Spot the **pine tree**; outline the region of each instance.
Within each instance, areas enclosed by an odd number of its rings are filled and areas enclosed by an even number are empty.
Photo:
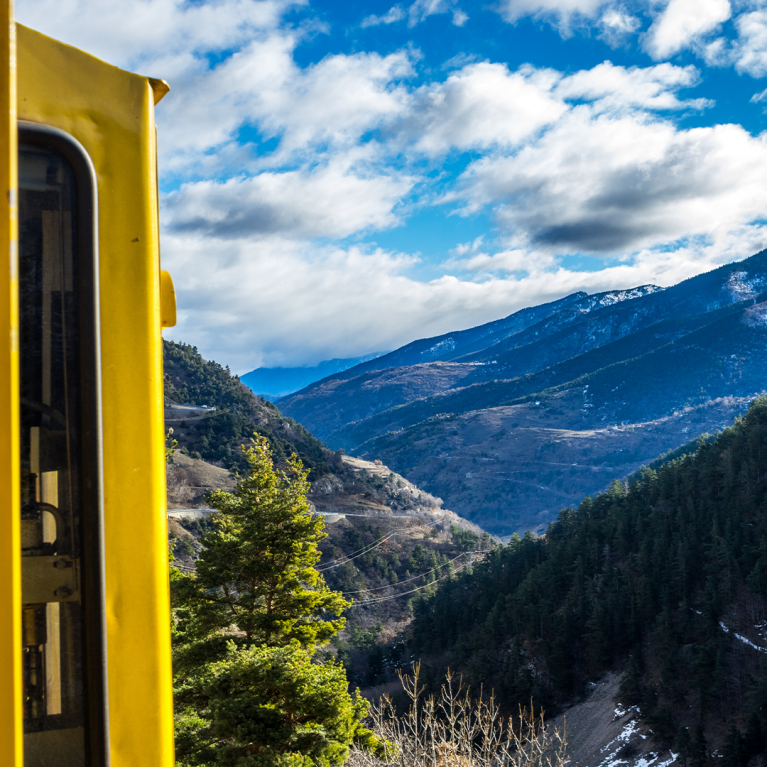
[[[699,724],[696,729],[691,752],[691,767],[705,767],[708,761],[708,746],[702,726]]]
[[[743,743],[746,759],[749,759],[754,756],[761,754],[765,749],[765,738],[758,715],[754,711],[749,718],[743,739]]]
[[[745,755],[743,745],[742,736],[740,732],[734,725],[730,725],[722,745],[722,753],[721,762],[724,767],[742,767],[745,763]]]
[[[320,555],[317,545],[324,536],[322,518],[311,514],[306,496],[309,488],[307,473],[295,456],[288,460],[286,473],[276,473],[266,438],[256,437],[244,453],[251,471],[239,479],[233,493],[217,491],[208,500],[217,513],[211,515],[213,530],[204,536],[196,576],[171,572],[172,603],[174,608],[174,671],[177,714],[177,757],[182,767],[224,765],[243,767],[305,767],[343,764],[354,740],[376,751],[381,745],[361,724],[368,708],[358,692],[350,696],[344,667],[330,660],[320,664],[314,656],[317,647],[327,642],[345,625],[340,613],[351,604],[339,593],[330,590],[315,567]]]
[[[687,727],[680,725],[677,736],[675,746],[675,750],[679,753],[682,758],[683,766],[687,767],[688,759],[692,750],[692,740]]]

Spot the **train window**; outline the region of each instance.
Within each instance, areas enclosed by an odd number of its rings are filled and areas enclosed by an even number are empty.
[[[78,143],[58,130],[20,123],[19,142],[19,322],[21,425],[22,635],[25,767],[65,764],[69,767],[100,767],[108,761],[103,586],[97,276],[94,175],[89,160]]]

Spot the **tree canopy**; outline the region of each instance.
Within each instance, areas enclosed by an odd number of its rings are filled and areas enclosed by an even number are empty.
[[[343,667],[331,660],[319,663],[314,652],[345,626],[340,613],[351,604],[339,593],[330,590],[315,567],[320,555],[317,545],[324,536],[322,518],[312,514],[306,497],[309,487],[307,473],[295,455],[288,460],[286,471],[276,472],[266,438],[257,436],[244,452],[250,470],[239,478],[234,493],[218,491],[210,496],[213,528],[201,540],[203,547],[194,576],[171,571],[174,648],[174,671],[177,713],[177,752],[180,766],[236,765],[240,767],[304,767],[342,764],[353,740],[375,749],[380,747],[375,737],[360,724],[368,708],[358,692],[351,696]]]
[[[416,602],[412,649],[466,671],[468,679],[494,686],[503,704],[512,708],[531,699],[550,708],[586,690],[587,682],[616,667],[625,667],[622,694],[625,703],[638,706],[658,737],[671,744],[681,728],[703,723],[708,740],[728,753],[752,755],[765,747],[756,736],[745,745],[745,730],[753,713],[767,732],[767,650],[763,632],[767,616],[767,397],[755,400],[744,417],[712,439],[702,439],[695,452],[638,473],[626,483],[616,481],[605,493],[584,500],[577,510],[565,509],[540,539],[528,534],[492,551],[482,563],[441,584],[434,595]],[[742,743],[731,729],[724,740],[721,722],[744,736]],[[695,737],[691,737],[690,756],[694,764]]]

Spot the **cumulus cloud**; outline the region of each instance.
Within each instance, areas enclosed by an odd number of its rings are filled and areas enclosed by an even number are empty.
[[[252,246],[244,241],[220,241],[216,246],[186,235],[165,236],[163,259],[174,275],[180,307],[178,326],[166,332],[167,337],[194,342],[206,357],[224,361],[241,374],[261,365],[302,365],[337,356],[340,350],[351,356],[382,348],[393,348],[421,337],[469,327],[504,316],[525,306],[548,301],[579,290],[593,292],[651,283],[667,286],[732,259],[751,254],[765,241],[765,231],[755,231],[747,244],[741,235],[729,251],[725,245],[690,245],[670,251],[660,250],[639,253],[635,259],[593,272],[568,270],[543,259],[536,262],[528,254],[498,254],[514,272],[522,265],[526,274],[491,276],[483,280],[447,276],[426,283],[408,275],[414,259],[395,253],[331,247],[323,249],[277,239]]]
[[[388,131],[399,139],[411,141],[415,150],[432,155],[444,154],[454,149],[509,149],[526,144],[544,129],[555,124],[571,107],[569,101],[589,101],[593,112],[699,109],[711,106],[707,99],[679,99],[678,91],[698,84],[699,74],[696,68],[662,64],[645,68],[616,66],[609,62],[566,76],[553,70],[524,66],[512,73],[505,65],[484,62],[468,64],[442,82],[423,86],[415,91],[401,117]]]
[[[408,10],[408,26],[412,27],[428,18],[429,16],[448,13],[452,14],[452,23],[456,26],[463,26],[468,19],[468,15],[459,8],[454,0],[415,0]]]
[[[195,58],[212,51],[222,51],[238,47],[257,34],[277,28],[288,8],[304,5],[307,0],[218,0],[206,3],[191,3],[186,0],[144,0],[137,2],[109,3],[102,0],[23,0],[17,3],[16,14],[18,21],[63,41],[84,49],[114,64],[125,67],[149,66],[160,60],[172,68],[173,75],[179,73]],[[156,77],[161,73],[150,72]]]
[[[622,8],[610,7],[605,10],[599,20],[600,36],[603,40],[613,47],[617,47],[625,42],[627,37],[636,32],[641,27],[641,22],[639,18],[630,14],[625,12]]]
[[[700,78],[698,70],[694,66],[681,67],[668,64],[663,64],[645,68],[616,66],[607,61],[589,70],[583,70],[563,79],[555,89],[555,93],[563,98],[593,101],[594,108],[601,111],[630,108],[653,110],[701,109],[710,106],[712,102],[706,99],[680,100],[677,94],[678,90],[695,86]]]
[[[566,109],[566,104],[550,95],[550,87],[559,78],[556,73],[526,68],[518,72],[510,72],[505,65],[483,62],[468,65],[450,75],[445,82],[424,86],[416,91],[410,108],[393,130],[401,138],[406,138],[413,142],[416,150],[432,154],[440,154],[455,148],[463,149],[515,144],[563,114]]]
[[[762,182],[767,171],[767,140],[753,137],[735,124],[680,131],[668,122],[648,121],[640,117],[596,115],[586,106],[574,109],[540,139],[512,157],[484,158],[472,164],[462,177],[463,191],[452,193],[452,199],[463,197],[469,211],[493,205],[498,224],[521,246],[546,248],[551,252],[622,254],[697,235],[715,238],[759,218],[767,207],[767,190]]]
[[[754,77],[763,77],[767,72],[767,11],[759,10],[740,15],[736,20],[736,25],[738,32],[738,39],[735,46],[735,58],[738,71],[744,72]]]
[[[645,42],[645,47],[653,58],[658,59],[667,58],[688,47],[693,42],[712,31],[731,16],[731,8],[728,0],[671,0],[649,29]]]
[[[279,172],[264,172],[249,178],[234,178],[223,181],[203,181],[186,185],[179,191],[167,195],[164,200],[166,226],[169,232],[196,232],[202,235],[223,239],[256,238],[277,234],[289,239],[309,239],[319,237],[345,237],[355,232],[370,228],[382,230],[398,223],[393,209],[413,185],[413,178],[382,175],[363,176],[354,171],[344,157],[322,168]]]
[[[241,125],[255,125],[266,138],[279,138],[279,149],[271,158],[271,162],[284,162],[288,153],[305,151],[318,143],[337,150],[356,144],[361,134],[377,127],[400,114],[410,95],[400,81],[412,73],[411,55],[402,51],[385,56],[374,53],[328,56],[315,65],[302,69],[295,64],[292,54],[297,40],[288,33],[275,33],[242,49],[214,69],[195,73],[179,82],[180,97],[170,101],[160,114],[164,143],[184,160],[189,152],[197,153],[235,140]]]

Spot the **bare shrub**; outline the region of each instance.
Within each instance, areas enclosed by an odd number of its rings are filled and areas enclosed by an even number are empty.
[[[384,695],[378,702],[371,705],[369,727],[388,744],[383,758],[353,746],[347,767],[381,767],[386,764],[395,767],[561,767],[566,761],[566,733],[544,726],[543,712],[537,715],[530,709],[520,708],[518,717],[502,717],[493,696],[471,699],[469,690],[449,672],[438,696],[422,697],[424,687],[419,684],[420,664],[413,664],[413,676],[399,674],[401,683],[410,703],[408,714],[398,716],[390,696]]]

